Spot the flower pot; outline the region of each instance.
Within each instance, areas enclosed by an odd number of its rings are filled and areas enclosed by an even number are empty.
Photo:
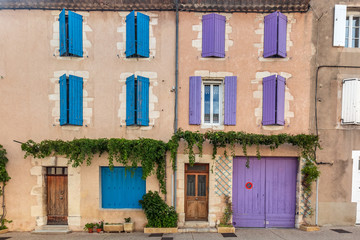
[[[300,228],[300,230],[310,232],[315,231],[319,231],[320,229],[318,226],[314,225],[301,225]]]
[[[104,225],[104,232],[120,232],[124,231],[124,225],[120,223],[118,224],[112,224]]]
[[[88,233],[93,233],[93,229],[91,228],[89,228],[88,231]]]
[[[221,227],[217,226],[218,233],[235,233],[235,227],[232,226],[228,227]]]
[[[103,230],[100,228],[95,229],[97,230],[97,233],[99,233]]]
[[[127,232],[133,232],[134,230],[134,223],[132,222],[128,223],[124,223],[124,231]]]

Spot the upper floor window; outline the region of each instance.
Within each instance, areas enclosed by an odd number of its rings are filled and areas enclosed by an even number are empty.
[[[360,79],[356,78],[352,78],[350,79],[344,79],[343,81],[342,92],[342,102],[341,123],[344,124],[360,124],[360,98],[359,94],[360,90]]]
[[[144,126],[149,126],[149,78],[138,76],[135,79],[135,75],[130,75],[126,80],[126,125],[129,126],[133,125]]]
[[[287,55],[286,49],[287,21],[287,17],[279,11],[276,11],[264,17],[264,50],[263,54],[264,58],[273,57],[278,57],[285,58]]]
[[[212,13],[213,14],[204,15],[202,18],[202,57],[216,57],[225,58],[225,31],[226,17],[218,14]]]
[[[237,82],[237,77],[233,76],[225,77],[225,79],[203,79],[199,76],[192,76],[189,80],[189,124],[196,125],[204,124],[205,125],[236,125],[236,104]]]
[[[71,11],[66,11],[63,9],[59,16],[60,50],[60,56],[68,56],[83,57],[83,30],[82,26],[83,22],[82,16],[78,14]]]
[[[347,14],[346,21],[345,40],[345,47],[354,48],[358,48],[360,47],[359,43],[359,39],[360,19],[360,13],[350,12]]]
[[[139,57],[149,58],[149,16],[146,15],[139,12],[138,11],[135,15],[135,10],[126,16],[126,58]]]

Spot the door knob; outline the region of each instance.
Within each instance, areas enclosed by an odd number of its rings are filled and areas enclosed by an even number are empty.
[[[195,199],[196,200],[198,200],[197,196]]]
[[[64,198],[61,196],[60,199],[61,200]]]

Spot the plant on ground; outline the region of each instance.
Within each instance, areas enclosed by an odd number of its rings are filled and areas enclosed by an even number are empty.
[[[86,231],[90,229],[93,229],[95,227],[95,223],[86,223],[84,229]]]
[[[124,218],[125,223],[130,223],[131,221],[131,217],[127,217],[129,218]]]
[[[222,218],[221,222],[220,222],[222,226],[232,226],[231,222],[230,224],[231,217],[233,213],[232,208],[232,203],[229,195],[224,195],[225,205],[224,213]]]
[[[7,152],[6,151],[3,147],[4,146],[0,145],[0,180],[1,184],[0,189],[0,195],[2,198],[2,214],[0,218],[0,230],[5,229],[7,229],[6,223],[10,223],[13,221],[5,219],[6,214],[5,201],[5,187],[7,182],[11,179],[6,169],[6,165],[8,161],[8,159],[6,156]]]

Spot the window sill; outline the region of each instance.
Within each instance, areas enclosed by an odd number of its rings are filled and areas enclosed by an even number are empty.
[[[284,125],[262,125],[262,129],[271,131],[275,131],[284,129]]]
[[[201,124],[201,129],[207,129],[220,130],[224,130],[224,125],[217,125],[205,124]]]

